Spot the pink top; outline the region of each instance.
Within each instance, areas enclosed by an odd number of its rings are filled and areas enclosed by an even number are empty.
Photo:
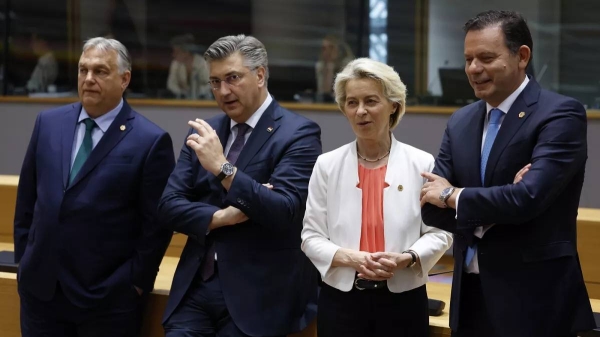
[[[385,182],[385,177],[387,169],[387,165],[374,169],[369,169],[359,164],[359,181],[358,188],[362,188],[362,224],[361,231],[360,250],[373,253],[385,251],[383,212],[383,189],[388,186]]]

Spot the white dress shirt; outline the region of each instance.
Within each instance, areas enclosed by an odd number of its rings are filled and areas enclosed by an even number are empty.
[[[484,124],[481,149],[483,152],[483,145],[486,139],[489,119],[489,114],[491,109],[496,108],[502,111],[503,114],[500,120],[500,128],[506,114],[510,109],[517,98],[525,88],[529,82],[527,75],[521,85],[497,107],[493,107],[488,103],[486,103],[486,111],[487,111]],[[479,269],[477,252],[477,248],[475,248],[475,254],[469,265],[465,265],[467,273],[479,274]],[[482,238],[486,231],[490,229],[493,225],[475,227],[474,235],[480,238]],[[457,194],[456,203],[457,218],[458,216],[458,208],[460,195],[462,190]]]

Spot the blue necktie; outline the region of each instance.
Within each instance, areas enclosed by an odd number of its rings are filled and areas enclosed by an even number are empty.
[[[237,128],[237,135],[226,157],[230,163],[235,164],[245,144],[245,135],[251,127],[244,123],[241,124],[237,124],[233,127]],[[201,276],[203,281],[207,281],[210,277],[214,275],[215,244],[212,238],[209,234],[206,239],[206,244],[208,248],[203,259],[201,270]]]
[[[93,149],[92,131],[96,125],[95,121],[90,118],[83,119],[85,126],[85,134],[72,166],[71,171],[69,177],[69,185],[71,184],[83,166],[85,162],[91,153]]]
[[[484,181],[487,163],[493,144],[500,128],[501,117],[505,114],[500,110],[496,108],[490,109],[489,121],[486,136],[481,153],[480,172],[481,179],[482,185],[484,185]],[[465,264],[468,266],[472,260],[475,254],[476,247],[476,243],[475,243],[468,247],[465,259]]]

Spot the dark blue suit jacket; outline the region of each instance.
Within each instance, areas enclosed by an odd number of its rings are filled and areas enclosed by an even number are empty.
[[[124,102],[123,107],[97,145],[71,185],[68,184],[73,142],[81,104],[73,104],[46,111],[39,114],[20,174],[14,224],[15,260],[19,263],[19,287],[42,300],[50,300],[54,295],[58,280],[67,298],[80,307],[94,307],[110,295],[119,296],[137,286],[147,292],[152,290],[160,262],[173,233],[161,227],[156,218],[158,201],[175,163],[171,138],[165,131],[134,111]]]
[[[537,82],[531,80],[507,113],[489,155],[483,187],[479,175],[483,127],[486,111],[485,101],[478,101],[455,112],[449,120],[433,172],[449,180],[452,185],[465,188],[460,195],[457,212],[451,209],[441,209],[428,204],[421,210],[424,223],[456,233],[454,250],[455,266],[450,313],[450,325],[453,330],[460,330],[458,314],[461,296],[470,296],[469,290],[461,287],[465,253],[468,245],[477,240],[472,234],[476,226],[495,224],[477,244],[481,284],[486,305],[493,324],[501,336],[561,336],[594,328],[594,321],[577,254],[576,235],[576,218],[587,156],[587,125],[586,112],[582,105],[574,99],[541,89]],[[512,183],[517,172],[529,162],[533,165],[520,183]]]
[[[222,227],[211,232],[218,258],[219,276],[226,305],[236,325],[247,335],[283,335],[301,330],[312,321],[316,314],[318,273],[300,248],[300,239],[309,179],[317,157],[321,154],[320,129],[317,124],[283,108],[274,101],[262,115],[235,164],[238,169],[228,194],[215,176],[202,168],[194,151],[184,144],[174,172],[170,177],[159,207],[159,218],[173,230],[187,235],[188,239],[176,271],[164,319],[168,319],[183,298],[198,270],[206,250],[206,234],[213,215],[217,210],[231,205],[243,211],[251,220],[232,226]],[[206,120],[216,130],[224,148],[230,133],[230,120],[225,114]],[[261,185],[268,182],[275,186],[272,191]]]

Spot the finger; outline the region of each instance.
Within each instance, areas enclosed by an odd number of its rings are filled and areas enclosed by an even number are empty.
[[[361,270],[359,275],[363,274],[361,278],[364,278],[372,280],[383,280],[391,278],[394,275],[391,273],[385,272],[378,269],[376,270],[371,270],[367,268],[363,265],[361,265],[360,268]]]
[[[384,269],[385,271],[386,267],[384,265],[378,262],[376,262],[370,259],[367,259],[366,262],[366,267],[371,270]]]
[[[196,152],[201,150],[201,146],[197,141],[193,140],[187,140],[186,143],[186,145]]]
[[[202,125],[206,130],[210,132],[214,132],[215,131],[205,120],[201,119],[196,119],[196,122]]]
[[[272,185],[268,183],[264,183],[266,184],[261,184],[264,186],[268,188],[269,189],[273,189],[273,185]]]
[[[368,269],[365,265],[360,265],[359,267],[360,273],[364,275],[366,279],[367,278],[373,278],[378,276],[373,272],[374,271]]]
[[[421,176],[427,179],[432,182],[440,178],[439,176],[429,172],[423,172],[422,171]]]
[[[396,268],[397,268],[397,264],[393,261],[389,259],[385,258],[381,258],[378,262],[385,267],[386,270],[392,270]]]
[[[204,125],[195,121],[189,121],[188,124],[190,126],[202,137],[206,137],[209,134],[207,129],[204,126]]]

